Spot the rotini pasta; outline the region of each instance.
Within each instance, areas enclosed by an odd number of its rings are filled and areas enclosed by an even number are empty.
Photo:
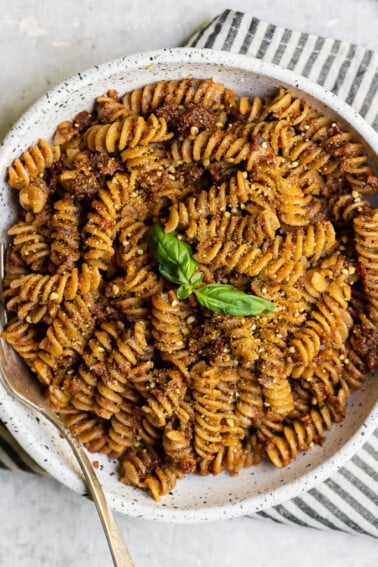
[[[113,88],[96,99],[92,112],[83,111],[58,126],[52,142],[39,140],[8,167],[8,184],[19,191],[20,216],[9,230],[2,292],[9,317],[3,336],[36,375],[50,403],[89,450],[120,460],[119,477],[122,482],[148,491],[156,501],[168,493],[185,474],[235,474],[242,468],[256,465],[264,458],[280,468],[324,438],[325,432],[344,418],[350,393],[361,386],[378,362],[378,213],[363,195],[377,193],[378,183],[361,145],[339,126],[284,88],[267,98],[241,96],[213,80],[189,79],[156,82],[120,96]],[[159,221],[165,237],[185,241],[197,266],[197,293],[204,284],[227,285],[274,303],[275,311],[241,317],[212,311],[172,282],[152,254],[148,239],[150,227]]]
[[[50,247],[44,236],[39,232],[38,228],[33,224],[21,221],[12,226],[8,231],[8,235],[13,237],[13,245],[12,252],[17,254],[23,262],[33,270],[38,271],[44,268],[49,259],[50,253]]]
[[[41,139],[38,143],[24,152],[20,158],[16,158],[8,168],[8,182],[10,186],[16,189],[23,189],[28,186],[30,182],[34,180],[43,173],[46,169],[51,167],[60,157],[60,146],[53,146],[45,140]],[[30,195],[31,200],[34,195]]]
[[[116,120],[110,124],[100,125],[94,125],[87,130],[85,137],[85,142],[89,150],[107,153],[113,153],[117,150],[123,150],[127,147],[133,148],[138,145],[148,145],[152,143],[163,142],[169,140],[173,134],[168,132],[166,121],[151,114],[147,122],[143,117],[129,117],[120,122]]]
[[[106,189],[99,189],[96,198],[92,203],[92,210],[89,212],[86,225],[84,226],[85,242],[85,259],[89,264],[97,267],[102,270],[107,270],[114,254],[113,243],[117,220],[123,205],[127,199],[129,188],[128,178],[117,173],[112,180],[108,182]]]
[[[50,258],[53,263],[57,266],[60,273],[73,268],[80,256],[80,240],[79,229],[80,209],[71,196],[67,196],[62,199],[57,200],[54,204],[54,213],[51,220],[51,240],[52,238]]]
[[[154,111],[165,103],[186,106],[191,103],[199,104],[205,107],[214,110],[218,110],[226,106],[232,106],[233,101],[238,99],[231,90],[225,89],[223,85],[210,80],[186,79],[182,80],[161,81],[127,93],[122,97],[122,101],[125,108],[137,114],[148,114]]]

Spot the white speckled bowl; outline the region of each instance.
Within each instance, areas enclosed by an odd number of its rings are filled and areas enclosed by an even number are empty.
[[[115,87],[121,93],[157,80],[190,77],[206,78],[212,77],[243,94],[267,95],[280,85],[286,85],[321,110],[354,132],[357,138],[362,140],[373,161],[378,150],[378,136],[353,110],[335,96],[308,80],[276,66],[244,56],[215,51],[183,48],[163,50],[124,58],[96,67],[72,77],[47,93],[26,112],[12,129],[1,146],[0,161],[0,222],[3,235],[15,217],[14,199],[5,183],[6,168],[12,160],[40,137],[50,138],[57,124],[86,108],[91,108],[95,97]],[[378,423],[377,391],[370,378],[361,390],[353,394],[349,404],[349,412],[344,422],[335,426],[327,435],[322,447],[317,446],[299,457],[285,469],[277,469],[268,464],[242,471],[238,477],[222,474],[216,477],[189,477],[179,482],[173,492],[157,504],[142,492],[123,485],[117,480],[115,463],[101,456],[92,457],[100,462],[98,473],[112,507],[119,512],[148,519],[187,522],[222,519],[245,515],[280,503],[302,493],[328,477],[357,451]],[[73,490],[82,493],[85,489],[78,467],[66,444],[59,436],[54,428],[15,402],[0,387],[0,416],[23,447],[48,473]],[[7,345],[0,341],[3,356],[12,356]]]

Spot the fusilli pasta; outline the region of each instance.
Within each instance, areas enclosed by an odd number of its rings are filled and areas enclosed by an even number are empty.
[[[267,98],[241,96],[215,81],[189,78],[149,84],[120,96],[114,89],[97,98],[92,112],[84,111],[57,126],[53,144],[41,139],[8,167],[8,184],[19,191],[20,217],[9,229],[3,286],[9,320],[2,335],[36,375],[50,403],[90,451],[103,453],[119,460],[120,481],[148,491],[156,501],[168,493],[185,474],[237,473],[241,468],[256,465],[264,458],[280,468],[324,438],[325,432],[345,417],[350,392],[360,387],[378,360],[378,213],[363,195],[377,193],[378,183],[361,145],[338,125],[284,88]],[[194,295],[179,300],[176,285],[163,276],[147,242],[148,230],[159,221],[165,233],[189,243],[205,284],[226,284],[274,303],[275,311],[254,316],[227,315],[201,307]]]

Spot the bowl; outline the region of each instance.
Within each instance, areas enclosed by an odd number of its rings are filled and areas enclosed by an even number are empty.
[[[330,92],[304,78],[277,66],[245,56],[203,49],[177,48],[124,57],[78,74],[63,82],[40,98],[16,123],[1,145],[0,164],[0,221],[3,238],[16,216],[14,197],[5,182],[6,169],[12,160],[40,138],[50,139],[57,124],[92,106],[95,97],[114,87],[121,93],[161,79],[178,79],[186,77],[213,78],[243,95],[270,95],[278,86],[286,86],[302,97],[318,110],[336,120],[364,144],[365,150],[373,163],[378,149],[378,136],[355,111]],[[330,476],[358,450],[378,423],[377,389],[370,377],[359,391],[353,393],[349,402],[347,418],[340,424],[336,424],[326,435],[324,443],[299,456],[285,468],[278,469],[267,463],[241,471],[237,478],[224,473],[214,477],[189,476],[179,482],[173,491],[157,503],[141,491],[122,484],[117,480],[116,463],[101,455],[91,455],[91,459],[99,462],[98,475],[113,510],[132,516],[175,522],[194,522],[229,518],[249,514],[281,503],[303,493]],[[52,426],[16,402],[0,386],[0,416],[19,443],[48,474],[78,493],[85,494],[85,486],[75,460],[68,447]],[[9,346],[1,339],[1,356],[10,356]]]

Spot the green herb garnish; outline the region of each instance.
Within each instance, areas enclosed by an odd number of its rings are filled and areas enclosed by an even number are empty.
[[[198,270],[198,265],[192,256],[192,250],[189,244],[179,239],[176,232],[165,233],[163,227],[159,222],[152,226],[147,235],[147,239],[150,250],[159,265],[159,271],[167,280],[178,285],[177,294],[178,299],[186,299],[190,294],[194,293],[199,304],[212,311],[237,316],[246,316],[272,312],[275,308],[272,303],[259,297],[245,293],[228,284],[215,284],[201,285],[203,278],[203,273]]]

